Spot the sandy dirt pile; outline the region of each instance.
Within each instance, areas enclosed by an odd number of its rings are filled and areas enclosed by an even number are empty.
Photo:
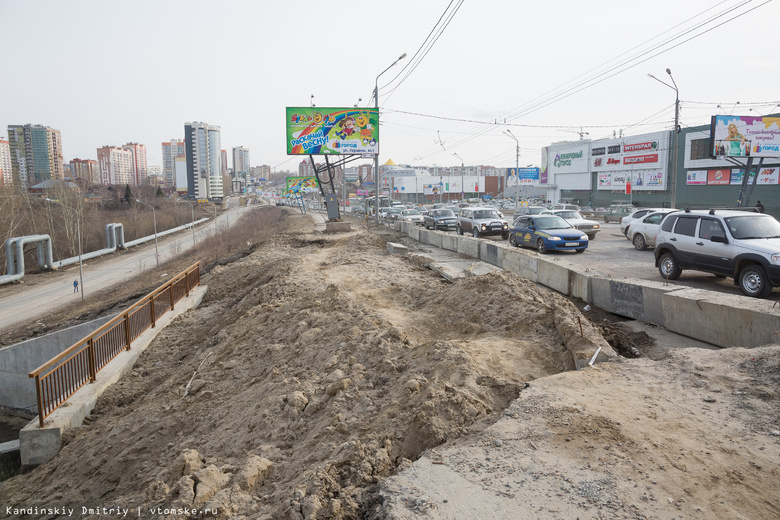
[[[286,231],[256,248],[256,252],[229,265],[214,267],[203,280],[210,288],[202,305],[170,325],[146,351],[131,374],[106,392],[87,424],[73,432],[58,458],[37,470],[4,483],[0,501],[11,506],[40,505],[43,496],[62,506],[112,505],[136,509],[192,507],[215,510],[221,518],[359,518],[371,513],[381,516],[376,483],[417,459],[420,453],[445,441],[483,430],[520,394],[528,381],[563,371],[571,362],[555,323],[578,313],[570,301],[537,288],[533,283],[502,273],[450,283],[412,259],[387,255],[384,245],[387,237],[361,231],[346,235],[301,234],[312,229],[308,216],[292,215],[285,220]]]
[[[315,234],[309,217],[290,213],[279,223],[280,233],[234,262],[213,268],[202,280],[210,287],[204,302],[166,328],[141,357],[133,371],[105,394],[87,423],[68,435],[68,443],[53,462],[0,484],[0,503],[5,507],[45,506],[141,508],[143,518],[183,518],[175,509],[195,508],[217,518],[303,519],[411,518],[421,513],[448,518],[481,518],[445,509],[463,492],[524,496],[529,519],[546,508],[549,518],[612,518],[603,498],[617,496],[631,504],[618,510],[632,518],[650,518],[666,497],[685,498],[708,514],[693,518],[777,518],[778,438],[769,436],[778,423],[778,355],[775,349],[761,350],[759,363],[738,352],[675,355],[658,362],[643,358],[608,363],[580,372],[567,372],[572,362],[564,343],[581,313],[567,299],[516,276],[502,272],[448,283],[414,257],[388,256],[384,242],[402,240],[395,232],[362,230],[344,235]],[[443,494],[400,481],[393,475],[411,475],[436,455],[440,458],[428,467],[452,472],[452,484],[462,479],[463,487]],[[600,333],[583,318],[584,342],[607,345]],[[573,484],[598,487],[598,496],[579,497]],[[516,480],[539,487],[527,495],[518,494]],[[558,480],[570,466],[581,472],[577,480]],[[511,456],[525,456],[511,468],[501,462]],[[694,415],[704,409],[712,420],[697,422]],[[664,487],[645,490],[651,476]],[[729,505],[738,498],[747,513]],[[511,469],[511,481],[498,480]]]

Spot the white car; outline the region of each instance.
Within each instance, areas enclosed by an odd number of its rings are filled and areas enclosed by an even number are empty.
[[[631,222],[634,220],[642,218],[653,212],[662,211],[668,210],[668,208],[639,208],[628,215],[624,217],[620,220],[620,230],[624,235],[627,239],[631,240],[627,232],[627,229]]]
[[[401,212],[401,220],[413,223],[417,225],[422,225],[424,221],[423,215],[418,211],[414,209],[408,209]]]
[[[644,250],[650,247],[655,247],[656,242],[656,238],[661,222],[665,216],[677,210],[668,209],[652,212],[643,217],[633,220],[627,228],[625,233],[634,246],[638,250]]]
[[[573,227],[587,235],[589,240],[595,240],[596,235],[600,230],[600,224],[596,221],[585,219],[578,211],[570,210],[549,210],[542,213],[543,214],[553,214],[561,217],[567,221]]]

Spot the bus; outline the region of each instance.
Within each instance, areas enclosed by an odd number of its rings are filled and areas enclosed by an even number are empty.
[[[374,209],[376,202],[376,197],[372,196],[365,199],[365,213],[368,217],[374,215]],[[390,197],[383,195],[379,195],[379,208],[388,208],[392,206],[392,201]]]

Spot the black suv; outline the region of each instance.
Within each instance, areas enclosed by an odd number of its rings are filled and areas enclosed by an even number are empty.
[[[688,269],[709,272],[722,277],[731,276],[745,295],[753,297],[767,297],[774,286],[780,286],[780,222],[770,215],[741,210],[714,210],[672,212],[663,220],[657,234],[655,252],[656,265],[662,277],[672,280],[679,278],[683,269]]]

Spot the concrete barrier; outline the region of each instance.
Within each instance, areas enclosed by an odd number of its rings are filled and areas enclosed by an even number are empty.
[[[736,295],[724,294],[698,289],[682,289],[667,292],[662,295],[662,301],[665,329],[723,347],[751,347],[780,342],[780,309],[772,308],[771,301]]]
[[[12,345],[0,349],[0,408],[32,414],[37,413],[37,402],[34,381],[28,377],[29,373],[56,356],[79,340],[86,336],[115,316],[111,315],[36,338]]]
[[[569,270],[567,266],[555,261],[550,258],[538,258],[538,282],[561,293],[567,295],[569,294]]]
[[[479,245],[480,249],[479,256],[480,259],[497,267],[503,268],[502,256],[503,256],[504,247],[498,243],[491,241],[486,241],[482,240]]]
[[[467,237],[459,237],[457,249],[458,253],[478,259],[480,257],[479,255],[480,239]]]
[[[569,290],[568,295],[572,297],[579,298],[587,302],[592,302],[591,277],[587,269],[577,265],[568,265],[569,275]]]
[[[399,254],[403,255],[408,253],[408,248],[402,244],[390,242],[386,242],[386,248],[390,254]]]
[[[440,232],[441,236],[441,248],[449,251],[458,252],[460,238],[458,235],[450,234],[441,234]]]
[[[178,316],[199,304],[207,290],[207,286],[198,286],[190,292],[190,295],[179,302],[173,311],[169,311],[156,321],[156,327],[148,329],[133,342],[130,350],[123,350],[97,374],[96,382],[85,385],[69,398],[66,405],[58,408],[46,419],[43,429],[39,427],[38,418],[32,421],[19,432],[21,462],[23,467],[39,465],[49,461],[58,453],[61,446],[62,434],[68,429],[79,426],[94,408],[97,400],[106,389],[131,370],[136,360],[159,333]]]
[[[434,247],[441,248],[442,244],[442,233],[430,230],[420,230],[419,237],[420,242]]]

